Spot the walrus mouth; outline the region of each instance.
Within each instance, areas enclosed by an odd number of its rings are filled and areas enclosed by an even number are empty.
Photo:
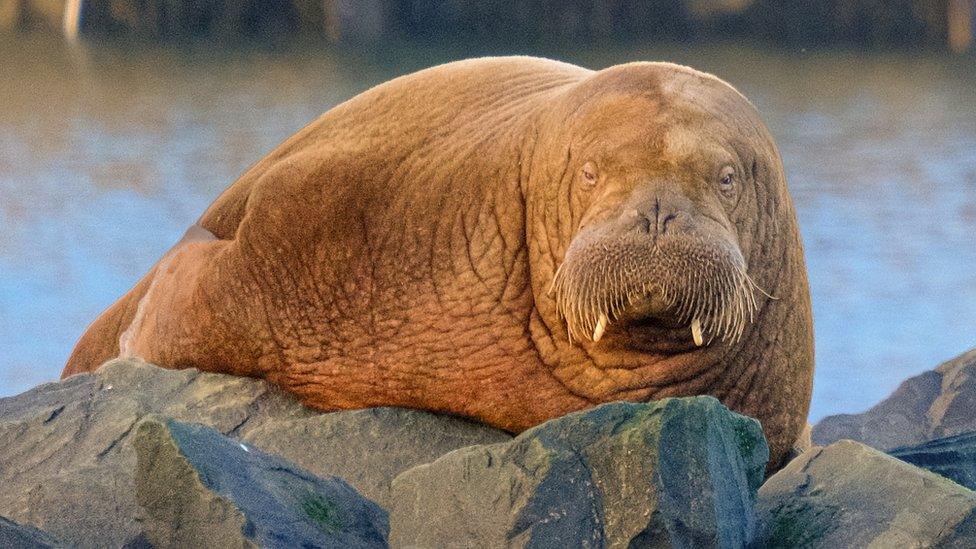
[[[558,312],[566,322],[570,340],[601,340],[609,327],[616,322],[665,322],[669,327],[684,326],[696,346],[708,345],[717,338],[731,343],[740,340],[747,324],[751,322],[757,308],[754,291],[762,291],[746,272],[745,262],[737,246],[723,242],[715,242],[691,235],[669,236],[650,243],[638,236],[622,235],[606,238],[583,235],[573,241],[551,284]]]

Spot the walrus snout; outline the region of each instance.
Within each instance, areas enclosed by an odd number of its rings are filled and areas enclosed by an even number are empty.
[[[571,340],[600,342],[612,324],[637,325],[642,333],[654,327],[656,334],[675,334],[674,328],[684,326],[679,332],[699,347],[716,340],[737,341],[756,310],[755,287],[747,273],[745,261],[734,239],[717,222],[699,219],[690,201],[676,194],[654,193],[635,203],[628,203],[620,215],[586,227],[573,239],[555,276],[553,285],[558,310],[565,320]]]

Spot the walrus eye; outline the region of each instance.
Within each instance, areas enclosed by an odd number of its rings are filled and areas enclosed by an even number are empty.
[[[582,168],[581,173],[584,185],[591,187],[595,185],[597,180],[597,176],[595,167],[592,162],[586,162]]]
[[[731,166],[726,166],[721,170],[720,175],[720,185],[723,190],[730,190],[733,188],[735,180],[735,169]]]

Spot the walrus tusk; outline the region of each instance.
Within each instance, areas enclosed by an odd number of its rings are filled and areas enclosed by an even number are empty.
[[[694,341],[697,346],[702,346],[703,342],[703,339],[700,319],[696,317],[693,320],[691,324],[691,328]]]
[[[595,326],[592,338],[594,342],[598,342],[602,337],[604,333],[606,327],[608,323],[608,319],[605,313],[601,313]]]

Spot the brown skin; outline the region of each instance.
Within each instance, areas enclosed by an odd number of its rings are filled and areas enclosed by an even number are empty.
[[[805,425],[812,385],[813,347],[809,292],[795,215],[776,147],[752,106],[730,86],[712,76],[667,63],[632,63],[594,72],[566,64],[531,58],[488,58],[448,64],[393,80],[332,109],[259,162],[217,199],[186,238],[87,330],[66,365],[63,376],[92,370],[122,352],[171,368],[190,368],[264,378],[295,393],[305,404],[322,410],[400,406],[466,415],[513,432],[600,402],[711,393],[733,409],[761,420],[771,446],[772,465],[780,462]],[[701,318],[705,345],[696,346],[689,325],[693,317]],[[592,334],[601,310],[610,322],[598,342]]]

